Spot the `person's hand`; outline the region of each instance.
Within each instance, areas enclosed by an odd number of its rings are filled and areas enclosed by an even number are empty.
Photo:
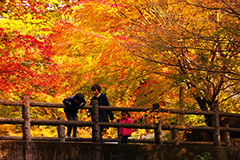
[[[116,123],[116,119],[113,119],[112,122],[115,123]]]
[[[87,116],[90,117],[91,115],[91,113],[87,113]]]

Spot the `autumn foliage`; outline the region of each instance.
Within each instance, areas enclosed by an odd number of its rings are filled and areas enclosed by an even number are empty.
[[[100,0],[86,0],[82,1],[72,0],[59,1],[55,0],[9,0],[0,2],[0,56],[0,96],[7,99],[21,99],[23,94],[27,94],[35,101],[61,102],[62,99],[78,92],[84,93],[88,102],[92,95],[90,88],[92,84],[99,83],[102,87],[102,91],[107,94],[112,106],[142,107],[152,107],[152,103],[160,103],[161,107],[176,109],[197,110],[211,111],[220,106],[220,111],[238,112],[239,108],[239,44],[239,23],[240,5],[238,1],[183,0],[157,1],[153,0],[141,1],[111,0],[104,1]],[[174,118],[164,117],[169,121],[181,121],[181,123],[188,123],[189,119]],[[53,117],[59,117],[63,112],[61,110],[52,112]],[[143,114],[132,113],[137,121]],[[79,118],[83,120],[88,119],[82,112]],[[51,115],[47,110],[37,110],[36,113],[46,112]]]

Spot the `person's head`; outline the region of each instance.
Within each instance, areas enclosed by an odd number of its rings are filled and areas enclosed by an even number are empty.
[[[124,118],[130,117],[130,113],[129,115],[128,111],[123,111],[121,112],[122,118],[126,119]]]
[[[85,96],[81,93],[77,93],[74,97],[74,101],[79,104],[80,103],[83,101],[84,97]]]
[[[94,84],[93,86],[92,84],[91,91],[95,94],[93,95],[98,96],[101,92],[101,88],[98,84]]]

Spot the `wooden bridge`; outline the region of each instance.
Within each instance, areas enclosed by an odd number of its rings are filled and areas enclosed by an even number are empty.
[[[219,112],[217,109],[215,112],[189,111],[175,110],[159,108],[159,104],[153,104],[153,108],[140,108],[118,107],[114,107],[98,106],[97,101],[94,101],[93,105],[87,105],[82,109],[92,109],[92,122],[82,121],[65,121],[62,116],[55,120],[48,120],[30,119],[30,111],[31,107],[63,108],[66,107],[60,103],[34,102],[30,101],[28,97],[24,97],[23,101],[12,101],[0,100],[0,105],[15,106],[22,106],[22,118],[0,118],[0,124],[21,124],[23,127],[23,136],[0,136],[2,146],[9,143],[21,143],[23,152],[22,157],[28,160],[33,159],[31,147],[32,148],[36,147],[35,144],[52,143],[56,143],[60,145],[68,144],[73,139],[65,139],[65,126],[68,125],[87,126],[92,127],[92,138],[78,138],[74,139],[74,146],[77,143],[81,144],[94,145],[95,149],[106,144],[100,144],[99,131],[99,126],[110,127],[128,127],[146,129],[154,129],[155,133],[155,137],[153,140],[133,139],[129,139],[130,144],[126,146],[136,146],[143,147],[143,144],[148,143],[153,144],[147,146],[155,148],[153,146],[162,148],[162,150],[167,147],[178,148],[176,149],[182,152],[181,148],[188,146],[190,150],[199,145],[204,150],[198,149],[198,151],[204,152],[205,150],[210,152],[218,159],[226,159],[230,155],[233,157],[240,158],[239,150],[232,146],[229,132],[240,132],[240,128],[234,128],[227,126],[222,127],[219,123],[219,116],[234,117],[240,117],[240,114],[227,113]],[[99,109],[104,110],[120,111],[141,112],[151,112],[157,115],[161,112],[164,113],[185,115],[189,114],[198,115],[208,115],[212,116],[213,126],[209,127],[193,126],[183,126],[175,124],[162,124],[160,117],[157,117],[155,123],[151,124],[134,123],[130,124],[99,122],[98,113]],[[213,141],[180,141],[178,133],[186,130],[201,130],[210,131],[213,136]],[[58,127],[58,137],[32,137],[30,127],[34,125],[50,125]],[[172,139],[163,141],[162,134],[163,130],[169,130],[172,134]],[[99,151],[103,151],[103,148],[93,155],[95,155],[94,160],[99,159],[103,159],[103,153]],[[171,155],[165,154],[158,150],[159,157],[153,159],[166,159],[163,155],[166,157]],[[106,142],[117,142],[120,140],[119,139],[102,139]],[[8,156],[2,147],[0,152],[1,153],[6,157]],[[190,158],[194,156],[186,152],[185,156]],[[117,146],[121,148],[123,144],[118,144]],[[207,147],[213,148],[212,152]],[[225,147],[228,151],[223,151]],[[230,147],[233,151],[229,151]],[[61,159],[60,157],[55,159]]]

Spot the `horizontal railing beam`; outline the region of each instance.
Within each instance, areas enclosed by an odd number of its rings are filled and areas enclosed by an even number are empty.
[[[130,123],[123,123],[125,124],[121,123],[113,123],[103,122],[99,122],[99,125],[105,127],[121,127],[136,128],[141,128],[148,129],[152,129],[156,128],[156,124],[146,124]]]
[[[155,129],[156,128],[156,124],[146,124],[130,123],[113,123],[103,122],[99,122],[99,125],[105,127],[121,127],[134,128],[138,128]],[[183,130],[206,130],[213,131],[214,129],[214,127],[209,127],[193,126],[188,126],[172,125],[162,125],[162,130],[170,130],[174,129]]]
[[[189,111],[179,110],[165,109],[161,109],[160,112],[170,113],[175,114],[188,114],[203,115],[214,115],[214,112],[210,111]]]
[[[226,127],[220,127],[220,131],[224,131],[235,132],[240,132],[240,128]]]
[[[205,126],[207,127],[197,126],[186,126],[174,125],[170,125],[164,124],[163,126],[162,124],[162,129],[165,130],[170,130],[174,129],[183,130],[207,130],[212,131],[216,128],[213,127],[209,127]]]
[[[93,122],[77,121],[70,121],[54,120],[44,120],[32,119],[31,121],[31,125],[69,125],[84,126],[92,126],[93,124]]]
[[[39,107],[54,108],[65,108],[65,105],[61,103],[55,103],[41,102],[30,102],[30,106],[33,107]],[[92,109],[92,106],[90,105],[86,105],[82,108],[80,109]]]
[[[20,118],[0,118],[0,124],[23,124],[24,123],[24,119]]]
[[[3,105],[17,106],[22,106],[23,105],[23,101],[14,101],[4,100],[0,100],[0,104]]]
[[[160,111],[160,112],[176,114],[186,114],[205,115],[214,115],[214,112],[210,111],[187,111],[179,110],[165,109],[161,108]],[[137,108],[123,107],[103,106],[99,106],[99,109],[109,110],[116,111],[125,111],[125,110],[129,111],[133,111],[144,112],[152,110],[152,108]],[[60,103],[56,103],[40,102],[36,102],[30,101],[30,106],[33,107],[42,107],[61,108],[65,108],[64,104]],[[4,100],[0,100],[0,104],[2,105],[17,106],[21,106],[25,103],[22,101],[14,101]],[[231,113],[219,112],[219,116],[225,116],[240,117],[240,114],[235,113]],[[80,109],[92,109],[92,107],[91,105],[87,105]]]
[[[153,109],[151,108],[137,108],[123,107],[115,107],[103,106],[99,106],[99,110],[104,110],[119,111],[137,111],[142,112],[140,111],[145,112]]]

